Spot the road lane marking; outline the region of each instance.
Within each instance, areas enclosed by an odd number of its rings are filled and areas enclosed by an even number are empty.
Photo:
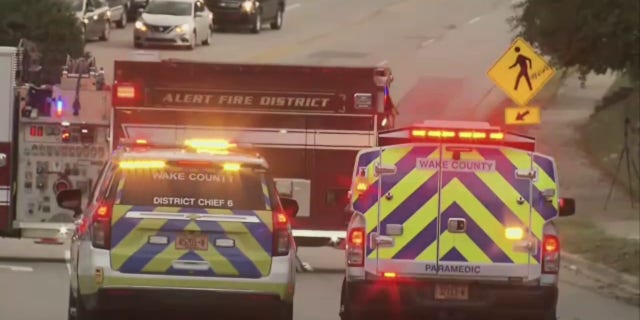
[[[295,4],[287,5],[285,9],[287,10],[285,11],[287,11],[298,8],[301,6],[301,3],[293,3]]]
[[[376,65],[379,67],[380,67],[384,66],[388,64],[388,61],[386,60],[384,60],[380,62]]]
[[[473,24],[477,22],[482,18],[480,17],[476,17],[474,18],[469,21],[468,20],[468,24]]]
[[[427,40],[421,43],[420,47],[423,48],[431,44],[431,43],[435,42],[435,39],[430,39],[428,40]]]
[[[29,267],[16,266],[4,265],[0,265],[0,269],[11,270],[9,271],[20,272],[33,272],[33,268]]]

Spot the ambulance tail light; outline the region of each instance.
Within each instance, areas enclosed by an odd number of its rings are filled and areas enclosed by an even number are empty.
[[[133,106],[140,106],[142,103],[144,97],[142,89],[139,85],[132,83],[114,83],[112,90],[112,105],[116,107]]]
[[[544,235],[543,239],[542,248],[542,273],[547,274],[557,274],[560,269],[560,245],[559,238],[554,235]]]
[[[349,230],[347,245],[346,247],[347,263],[349,267],[363,267],[365,259],[365,232],[364,228],[360,227],[356,227]]]
[[[273,256],[284,256],[288,255],[290,250],[291,244],[291,225],[288,217],[286,213],[282,212],[278,212],[273,214]]]
[[[112,210],[113,208],[111,204],[106,202],[101,202],[97,207],[93,214],[92,218],[91,229],[91,239],[93,247],[103,249],[110,249],[111,228],[111,224]]]

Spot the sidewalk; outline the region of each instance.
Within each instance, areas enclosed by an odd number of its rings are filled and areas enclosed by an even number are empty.
[[[35,239],[0,238],[0,261],[22,262],[25,261],[50,262],[65,262],[68,258],[69,241],[67,241],[61,245],[39,244],[35,243]]]

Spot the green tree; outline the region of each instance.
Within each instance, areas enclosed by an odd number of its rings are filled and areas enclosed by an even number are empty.
[[[584,80],[588,73],[603,74],[609,71],[628,73],[633,80],[640,82],[640,1],[636,0],[525,0],[513,6],[520,12],[510,20],[512,25],[519,35],[534,45],[541,53],[550,57],[554,65],[565,68],[576,68]]]
[[[77,57],[84,53],[84,42],[81,30],[74,12],[66,1],[56,0],[0,0],[0,46],[17,46],[21,38],[34,42],[41,56],[39,60],[42,69],[30,79],[37,84],[53,84],[59,82],[61,67],[65,63],[67,54]]]

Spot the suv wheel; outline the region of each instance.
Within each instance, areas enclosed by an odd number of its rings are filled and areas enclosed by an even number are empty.
[[[117,27],[123,29],[124,27],[125,29],[128,22],[128,8],[125,4],[125,6],[123,6],[123,11],[121,17],[121,18],[117,23]]]
[[[278,10],[275,21],[271,22],[270,27],[274,30],[279,30],[281,29],[283,24],[284,10],[281,6]]]
[[[254,20],[254,24],[251,28],[251,32],[255,34],[261,33],[260,32],[262,28],[262,11],[258,11],[257,13],[256,11],[256,16]]]

